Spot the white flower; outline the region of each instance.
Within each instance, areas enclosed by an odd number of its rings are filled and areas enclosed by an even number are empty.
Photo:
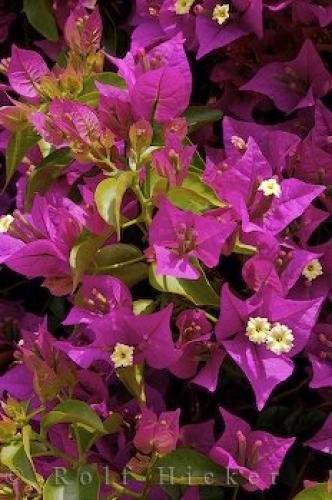
[[[175,7],[176,14],[181,15],[188,14],[195,0],[176,0]]]
[[[8,230],[11,224],[14,220],[13,216],[9,214],[1,217],[0,218],[0,233],[6,233]]]
[[[279,355],[283,353],[288,353],[293,347],[294,336],[291,329],[290,329],[285,325],[278,323],[276,323],[271,329],[268,334],[266,342],[267,348],[276,354]]]
[[[265,196],[275,196],[279,199],[281,192],[281,187],[277,180],[275,178],[271,178],[261,182],[258,188],[259,191],[262,191]]]
[[[111,360],[113,361],[115,368],[132,366],[133,364],[133,359],[134,347],[125,344],[117,343],[115,346],[113,353],[111,355]]]
[[[250,317],[247,323],[246,330],[246,334],[250,341],[259,344],[266,342],[267,336],[269,333],[271,326],[267,318],[257,317]]]
[[[216,21],[219,25],[223,25],[229,18],[230,16],[230,12],[229,14],[230,9],[229,4],[225,4],[221,5],[222,4],[217,4],[213,10],[212,19]]]
[[[315,258],[310,261],[304,268],[302,272],[302,274],[307,280],[312,281],[318,277],[319,276],[323,274],[322,266],[320,262],[317,258]]]

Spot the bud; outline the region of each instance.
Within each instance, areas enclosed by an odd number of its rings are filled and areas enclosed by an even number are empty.
[[[132,125],[129,130],[129,136],[131,147],[138,157],[151,145],[153,135],[153,131],[150,123],[143,119],[141,119]]]

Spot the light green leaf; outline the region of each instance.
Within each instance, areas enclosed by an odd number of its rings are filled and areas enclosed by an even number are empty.
[[[154,264],[151,264],[149,271],[149,276],[150,284],[156,289],[163,292],[171,293],[181,295],[198,306],[205,305],[209,305],[217,307],[219,306],[219,297],[210,284],[202,270],[200,268],[201,276],[198,280],[189,280],[176,278],[172,276],[160,275],[156,274],[156,269]]]
[[[25,202],[26,208],[28,211],[32,205],[33,198],[36,193],[45,194],[52,183],[60,177],[64,172],[66,168],[73,160],[73,158],[69,148],[63,148],[53,152],[46,157],[31,174],[28,179]]]
[[[205,106],[191,106],[185,111],[184,116],[187,121],[189,127],[191,131],[195,130],[206,124],[215,122],[221,119],[222,115],[221,111],[216,109]]]
[[[146,403],[146,399],[144,383],[144,378],[143,374],[144,368],[142,364],[125,367],[117,368],[116,372],[118,376],[121,381],[125,386],[130,393],[137,399],[140,404],[145,405]]]
[[[110,225],[115,227],[119,238],[120,237],[121,221],[121,215],[120,210],[123,197],[127,190],[132,186],[135,175],[133,172],[127,171],[121,173],[119,177],[113,177],[103,180],[97,187],[95,194],[95,199],[98,211],[103,219]]]
[[[90,234],[84,234],[79,240],[77,244],[71,249],[69,261],[73,274],[73,290],[75,290],[80,282],[82,277],[85,273],[94,258],[97,251],[103,243],[106,237],[102,236],[94,236]]]
[[[28,127],[26,130],[13,133],[8,143],[6,154],[6,187],[15,172],[16,168],[31,148],[40,140],[40,136],[31,128],[33,127]]]
[[[217,196],[211,187],[205,183],[202,179],[202,174],[195,172],[189,172],[183,182],[182,187],[183,187],[192,191],[209,201],[212,206],[219,207],[224,207],[225,205]]]
[[[91,465],[81,465],[80,467],[74,470],[67,470],[59,468],[48,478],[45,484],[43,492],[43,500],[99,500],[100,480],[97,470]]]
[[[188,485],[206,485],[207,477],[215,485],[223,485],[227,486],[227,471],[216,464],[206,456],[190,448],[180,447],[174,451],[158,459],[154,465],[152,471],[152,480],[156,483]],[[190,478],[188,473],[190,470]]]
[[[117,74],[112,72],[106,72],[99,74],[90,76],[85,81],[83,86],[82,95],[78,97],[78,100],[83,103],[87,104],[93,107],[97,106],[99,102],[99,92],[95,84],[96,81],[113,86],[114,87],[122,89],[126,89],[126,84],[124,80]]]
[[[135,315],[148,314],[154,311],[156,306],[156,302],[151,299],[138,299],[133,302],[133,311]]]
[[[51,6],[50,0],[23,0],[23,9],[31,25],[42,35],[49,40],[56,42],[59,38],[58,31],[54,15]]]
[[[38,491],[40,491],[40,489],[37,476],[31,463],[31,458],[29,458],[25,450],[25,445],[24,447],[23,441],[18,441],[2,447],[0,453],[0,462],[14,473],[18,477],[24,482],[29,485],[33,487]]]
[[[212,189],[201,180],[201,175],[195,172],[189,172],[181,187],[175,187],[168,191],[167,197],[173,204],[179,208],[197,213],[205,212],[206,210],[214,208],[223,207],[224,203],[220,200],[217,197]]]
[[[331,500],[332,496],[332,492],[328,492],[328,483],[321,483],[306,489],[299,493],[294,499],[295,500]]]
[[[97,431],[102,434],[105,432],[102,421],[99,417],[90,407],[90,406],[83,402],[78,400],[67,400],[62,402],[47,414],[43,418],[41,422],[41,428],[44,433],[51,426],[61,423],[77,423],[85,425],[89,429]]]

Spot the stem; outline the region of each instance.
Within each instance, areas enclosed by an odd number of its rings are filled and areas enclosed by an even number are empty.
[[[235,487],[232,495],[232,499],[230,500],[236,500],[239,490],[240,489],[238,485],[237,487]]]
[[[122,224],[122,229],[126,228],[139,223],[140,221],[140,217],[137,217],[137,218],[130,220]]]
[[[299,486],[303,476],[312,457],[313,452],[310,449],[307,454],[307,456],[300,470],[295,483],[292,489],[288,498],[291,500],[294,498]]]
[[[134,498],[141,498],[141,496],[140,494],[129,489],[113,481],[112,481],[108,484],[113,487],[115,491],[121,495],[121,497],[125,494],[133,497]]]
[[[205,311],[205,313],[204,311],[206,317],[214,323],[217,323],[218,322],[218,318],[217,318],[209,313]]]
[[[2,294],[7,293],[7,292],[12,290],[19,286],[20,286],[25,283],[27,283],[28,280],[24,279],[25,280],[20,280],[20,281],[9,286],[1,290],[0,289],[0,294]]]
[[[140,203],[142,212],[141,213],[141,217],[144,221],[148,228],[151,223],[152,219],[149,208],[150,204],[150,199],[145,198],[141,190],[138,180],[137,180],[132,189],[136,195]]]
[[[145,260],[145,256],[143,254],[142,256],[129,260],[130,261],[121,262],[107,266],[102,267],[98,268],[98,271],[105,271],[113,269],[117,269],[123,267]]]

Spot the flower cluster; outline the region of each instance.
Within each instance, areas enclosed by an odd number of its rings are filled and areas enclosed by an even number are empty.
[[[146,0],[105,2],[94,0],[28,0],[8,7],[0,1],[0,34],[1,50],[0,115],[1,191],[0,198],[0,499],[146,499],[262,498],[263,493],[282,498],[303,498],[330,498],[332,487],[328,475],[328,455],[332,453],[331,391],[332,387],[332,242],[331,237],[332,127],[330,64],[332,8],[325,0]]]

